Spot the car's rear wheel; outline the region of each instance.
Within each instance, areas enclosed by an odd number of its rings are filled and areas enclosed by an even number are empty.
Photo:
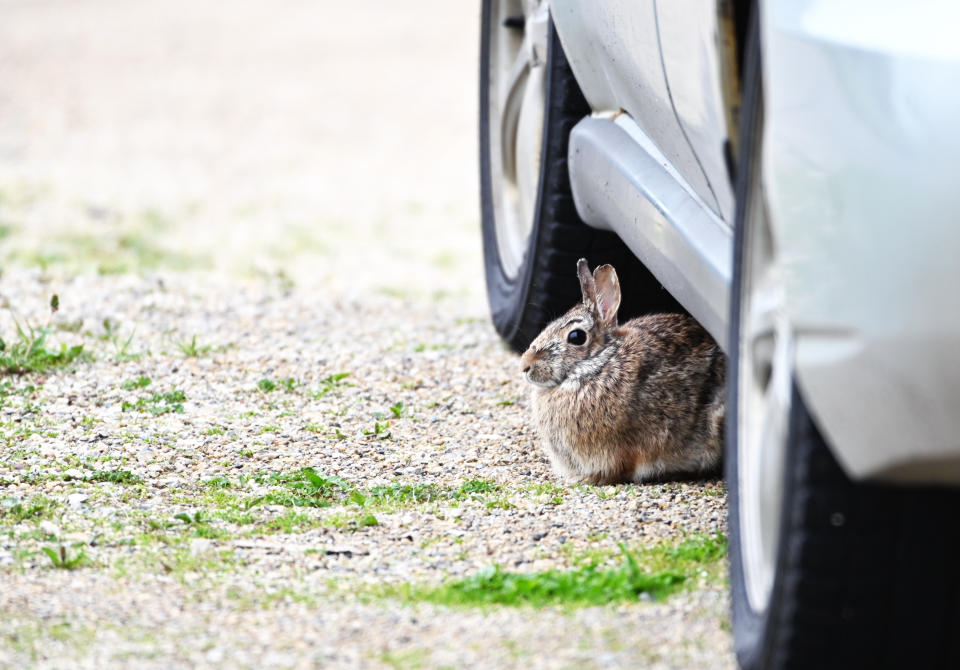
[[[568,137],[573,125],[591,112],[576,83],[550,19],[545,0],[484,0],[482,7],[480,94],[480,156],[482,220],[487,291],[495,328],[514,349],[523,350],[547,322],[573,305],[580,295],[575,260],[586,256],[593,267],[606,262],[616,265],[624,290],[623,316],[655,311],[681,311],[679,306],[615,235],[586,226],[578,217],[570,189],[567,162]]]
[[[735,241],[734,281],[731,318],[727,467],[729,498],[730,562],[734,636],[738,659],[745,670],[796,668],[946,668],[960,665],[960,572],[957,568],[960,532],[956,517],[960,495],[956,490],[901,488],[852,482],[842,471],[806,409],[793,377],[793,337],[783,315],[784,293],[775,232],[768,215],[762,177],[762,134],[764,114],[757,26],[753,25],[747,47]]]

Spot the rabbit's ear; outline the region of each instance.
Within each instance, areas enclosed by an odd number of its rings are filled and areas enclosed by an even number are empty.
[[[587,260],[581,258],[577,264],[577,270],[582,292],[582,300],[584,305],[592,309],[595,305],[597,292],[596,283],[594,277],[590,272]]]
[[[621,290],[615,269],[610,265],[602,265],[595,270],[593,276],[595,284],[596,304],[596,309],[601,323],[606,326],[615,326],[617,322],[617,313],[621,300]]]

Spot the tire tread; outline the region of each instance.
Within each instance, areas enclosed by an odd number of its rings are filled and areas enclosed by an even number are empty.
[[[779,612],[770,662],[758,667],[773,668],[886,668],[919,667],[932,669],[957,667],[960,597],[960,526],[956,521],[960,493],[955,489],[853,483],[844,473],[808,414],[797,392],[791,421],[797,432],[788,488],[798,492],[788,510],[788,528]]]

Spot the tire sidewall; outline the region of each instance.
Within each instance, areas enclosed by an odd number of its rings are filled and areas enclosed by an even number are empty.
[[[782,515],[772,590],[765,610],[757,612],[750,605],[747,593],[741,541],[739,483],[740,479],[738,454],[739,436],[739,405],[740,325],[742,302],[744,260],[748,223],[746,213],[753,173],[757,166],[753,164],[754,142],[759,141],[760,129],[756,127],[758,106],[762,104],[758,18],[756,9],[750,19],[745,60],[744,89],[740,133],[741,147],[737,173],[736,194],[737,209],[734,230],[734,250],[730,321],[730,349],[728,379],[727,441],[725,457],[725,474],[728,487],[728,512],[731,601],[735,650],[740,666],[746,670],[771,668],[778,609],[783,601],[783,562],[788,550],[786,546],[788,502],[794,494],[791,477],[785,476],[782,506],[776,513]],[[785,459],[785,475],[792,469],[794,437],[796,433],[795,412],[791,410],[787,432],[787,453]],[[794,408],[799,400],[794,392]]]
[[[529,295],[537,262],[536,255],[542,219],[545,176],[549,161],[543,159],[550,133],[549,104],[544,105],[543,135],[541,141],[541,158],[533,225],[528,239],[525,258],[516,277],[511,279],[504,273],[500,260],[497,240],[491,167],[490,123],[497,120],[490,118],[490,31],[496,28],[492,23],[492,5],[498,0],[483,0],[481,21],[480,82],[479,154],[480,158],[481,219],[484,265],[488,300],[494,325],[501,336],[517,349],[524,348],[521,342],[531,338],[533,334],[521,332],[525,319],[524,314],[529,304]],[[546,67],[549,74],[554,66],[554,29],[551,21],[548,27],[548,49]],[[545,101],[551,100],[551,76],[546,76]]]

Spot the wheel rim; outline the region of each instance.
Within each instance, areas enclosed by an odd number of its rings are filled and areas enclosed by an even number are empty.
[[[492,0],[489,41],[489,148],[495,231],[500,262],[504,273],[510,279],[516,278],[523,263],[534,221],[540,173],[545,104],[548,12],[547,2],[534,0]]]
[[[762,183],[761,142],[754,141],[755,152],[746,213],[741,222],[745,226],[741,266],[738,386],[738,441],[737,448],[740,537],[744,578],[750,607],[756,612],[765,612],[773,589],[782,513],[787,432],[792,390],[792,341],[782,307],[784,303],[783,281],[766,207]],[[755,128],[762,129],[762,109]]]

